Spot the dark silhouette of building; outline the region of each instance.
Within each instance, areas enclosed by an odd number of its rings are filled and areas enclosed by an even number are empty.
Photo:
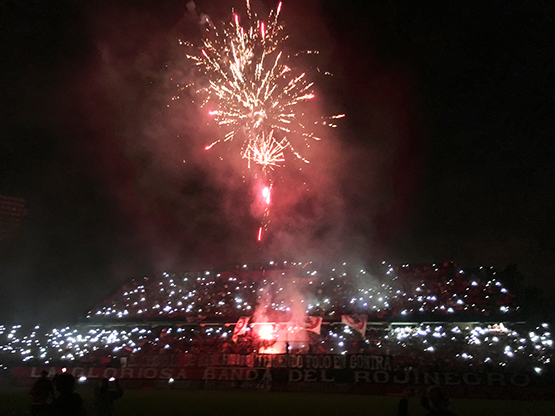
[[[28,213],[27,205],[25,199],[19,197],[0,195],[0,244],[8,240],[20,226],[24,219]]]

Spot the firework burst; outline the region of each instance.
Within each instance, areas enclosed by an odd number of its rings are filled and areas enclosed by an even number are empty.
[[[285,161],[284,150],[288,147],[289,143],[284,139],[281,141],[276,140],[273,136],[273,130],[267,135],[263,131],[255,140],[249,141],[242,155],[242,157],[248,160],[249,168],[251,161],[261,166],[264,172],[267,168],[271,168],[278,166]]]
[[[304,72],[294,70],[289,57],[280,50],[281,43],[287,39],[279,20],[281,5],[269,13],[266,24],[253,13],[248,0],[246,4],[247,18],[246,24],[242,25],[239,15],[234,12],[231,21],[217,26],[208,20],[206,34],[199,49],[188,43],[193,51],[186,56],[194,62],[202,75],[199,83],[195,83],[196,93],[202,96],[202,105],[224,132],[223,136],[205,147],[206,151],[221,142],[241,141],[241,157],[247,160],[249,169],[253,163],[265,170],[280,166],[285,162],[285,150],[308,164],[307,159],[296,149],[296,145],[308,147],[311,140],[321,140],[314,132],[314,127],[321,124],[335,127],[327,120],[342,117],[341,115],[315,120],[307,120],[304,111],[299,111],[300,105],[314,98],[313,83],[308,80]]]
[[[197,82],[187,84],[183,89],[192,88],[201,99],[201,104],[223,132],[222,136],[205,147],[206,151],[221,142],[240,142],[240,158],[247,160],[247,167],[258,166],[261,170],[261,175],[255,172],[254,177],[262,181],[262,193],[257,192],[260,206],[264,208],[256,240],[260,241],[270,222],[270,198],[272,183],[270,171],[285,164],[287,154],[308,164],[308,160],[302,152],[309,147],[312,141],[320,140],[316,132],[320,126],[337,127],[330,121],[345,115],[311,119],[304,104],[315,97],[313,84],[302,70],[293,65],[291,57],[282,50],[281,45],[287,38],[279,21],[281,3],[263,21],[253,12],[247,0],[245,25],[241,21],[240,15],[233,11],[231,20],[217,25],[205,18],[206,33],[199,48],[182,41],[188,48],[187,58],[194,63],[200,75]]]

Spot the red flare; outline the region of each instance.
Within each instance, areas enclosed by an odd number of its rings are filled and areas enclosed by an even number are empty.
[[[257,334],[261,340],[272,340],[275,338],[273,325],[271,324],[260,324],[260,325],[255,326]]]

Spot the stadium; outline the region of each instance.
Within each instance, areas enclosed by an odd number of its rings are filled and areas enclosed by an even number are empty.
[[[29,2],[8,2],[2,7],[6,57],[0,119],[3,173],[0,188],[0,403],[1,414],[44,416],[68,414],[190,416],[413,415],[422,413],[421,404],[433,415],[474,414],[552,414],[554,395],[552,275],[555,247],[552,135],[550,54],[547,5],[466,7],[451,5],[436,7],[380,2],[299,1],[288,4],[267,0],[188,1],[182,2]]]
[[[209,270],[176,274],[168,273],[132,280],[120,286],[113,295],[91,309],[79,323],[61,328],[0,326],[1,356],[5,381],[28,387],[44,369],[52,376],[61,372],[70,372],[82,383],[93,383],[104,377],[117,377],[129,388],[152,388],[192,390],[255,390],[283,392],[339,393],[385,395],[399,394],[409,386],[442,385],[448,387],[454,397],[489,398],[552,399],[553,363],[553,342],[549,322],[526,322],[517,297],[503,281],[502,274],[491,268],[464,269],[453,263],[422,265],[382,265],[371,272],[345,263],[335,267],[305,263],[271,263],[261,266],[242,265],[222,270]]]

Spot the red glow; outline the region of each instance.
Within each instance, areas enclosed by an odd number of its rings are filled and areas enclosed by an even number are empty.
[[[257,335],[260,339],[270,341],[268,340],[272,340],[275,338],[273,325],[271,324],[260,324],[255,326]]]
[[[262,231],[263,227],[261,226],[259,229],[257,240],[257,241],[261,241],[262,237]]]
[[[262,347],[259,349],[259,353],[262,354],[282,354],[285,352],[285,348],[284,348],[278,343],[275,344],[269,347]]]

